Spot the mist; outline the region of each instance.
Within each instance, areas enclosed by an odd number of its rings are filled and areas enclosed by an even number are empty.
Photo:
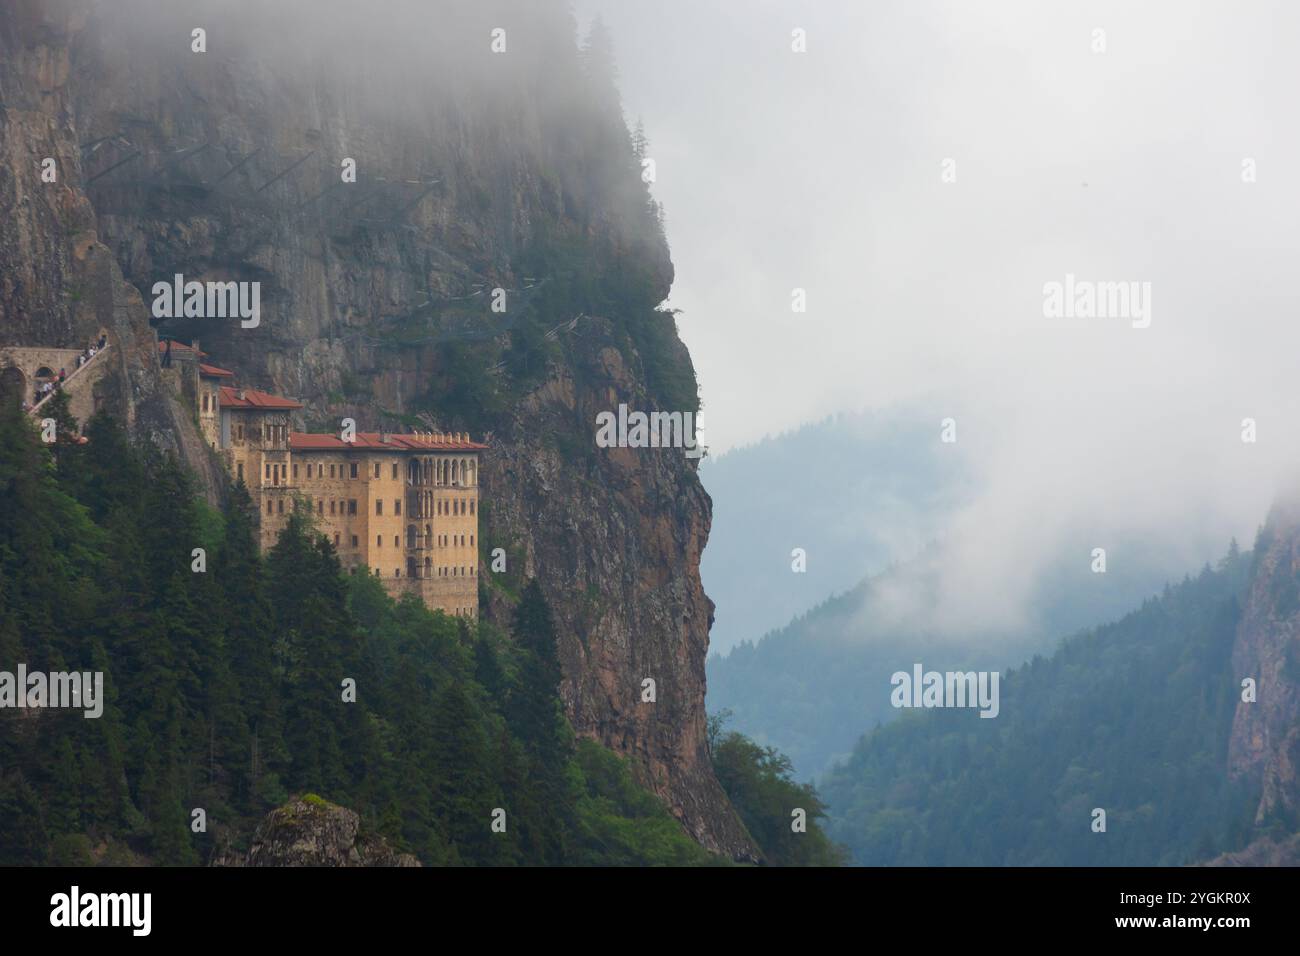
[[[1290,276],[1298,245],[1289,210],[1297,209],[1300,136],[1287,118],[1298,71],[1281,37],[1296,35],[1300,12],[1287,4],[1033,3],[668,2],[653,6],[585,0],[577,5],[580,22],[598,13],[614,33],[627,115],[644,119],[677,271],[671,302],[701,378],[703,438],[715,454],[831,413],[904,404],[928,409],[937,443],[943,419],[952,418],[976,493],[946,533],[942,606],[926,609],[943,628],[1023,623],[1042,567],[1059,554],[1075,556],[1081,579],[1091,574],[1091,549],[1110,547],[1107,574],[1125,572],[1123,539],[1158,549],[1190,570],[1222,553],[1233,534],[1247,547],[1274,497],[1293,483],[1297,468],[1296,311],[1300,296]],[[1150,326],[1123,317],[1046,318],[1044,288],[1069,276],[1088,281],[1150,283]],[[794,288],[806,289],[807,313],[790,310]],[[806,31],[806,53],[791,52],[795,28]],[[1256,422],[1257,441],[1243,442],[1244,419]]]

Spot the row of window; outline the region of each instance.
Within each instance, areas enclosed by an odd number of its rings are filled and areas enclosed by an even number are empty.
[[[357,515],[357,499],[341,500],[330,499],[329,504],[329,514],[334,515]],[[267,499],[267,515],[275,513],[284,514],[284,499]],[[324,515],[324,499],[317,499],[315,509],[316,515]],[[301,511],[302,499],[293,499],[293,508],[295,512]],[[311,505],[308,501],[306,509],[311,510]],[[272,511],[275,505],[277,510]]]
[[[268,444],[284,446],[288,444],[289,429],[287,425],[280,424],[256,425],[250,426],[246,429],[244,424],[238,422],[235,427],[235,439],[239,444],[245,441],[246,434],[249,441],[256,444],[262,444],[264,434]]]
[[[318,479],[325,478],[326,464],[315,465],[308,463],[306,467],[306,476],[309,480],[314,477]],[[340,464],[330,464],[328,478],[344,478],[344,466]],[[351,461],[348,465],[348,478],[353,479],[359,478],[359,464]],[[398,464],[392,464],[392,479],[398,479]],[[374,478],[380,478],[380,464],[376,463],[374,467]],[[296,480],[298,476],[298,467],[295,463],[293,467],[293,475]]]
[[[440,566],[435,569],[432,565],[430,559],[425,559],[423,578],[430,578],[435,575],[430,572],[437,570],[437,577],[476,577],[476,568],[472,566]],[[407,578],[420,578],[418,565],[409,565],[407,572]],[[392,576],[397,579],[403,576],[400,568],[395,568]],[[376,577],[383,577],[382,570],[377,566],[374,571]]]
[[[452,515],[459,516],[467,514],[472,515],[476,514],[476,503],[474,499],[439,499],[434,502],[434,511],[437,516]],[[383,516],[383,503],[381,499],[376,499],[376,515]],[[394,514],[401,515],[401,500],[394,500]],[[412,507],[420,511],[420,501],[413,497]]]
[[[437,458],[433,459],[413,459],[408,464],[408,484],[423,486],[472,486],[477,484],[477,461],[472,458],[446,459]]]
[[[448,500],[439,499],[435,503],[437,515],[460,515],[476,513],[476,502],[472,499],[461,498]],[[275,487],[287,482],[288,466],[282,464],[267,462],[264,466],[264,478]],[[402,499],[393,499],[393,514],[398,516],[402,514]],[[380,517],[384,514],[383,499],[375,499],[375,514]],[[243,464],[237,465],[237,475],[240,480],[244,479]],[[297,479],[299,466],[295,463],[292,467],[293,479]],[[307,464],[307,477],[312,478],[313,465]],[[356,477],[356,464],[351,464],[352,477]],[[349,513],[355,514],[355,501],[352,501]],[[335,466],[330,465],[330,478],[334,477]],[[325,465],[316,466],[323,476]],[[332,503],[330,512],[335,513]],[[318,506],[317,513],[323,513]],[[340,472],[343,466],[338,466]]]
[[[455,463],[448,469],[439,469],[437,473],[442,477],[436,482],[440,485],[469,485],[475,470],[472,465],[466,465],[462,461],[459,474],[464,476],[458,483]],[[326,477],[326,464],[306,464],[306,477],[322,479]],[[423,471],[418,464],[413,463],[408,484],[420,484]],[[344,474],[344,466],[340,464],[329,464],[328,478],[342,478]],[[359,464],[355,462],[348,462],[348,478],[355,479],[359,478]],[[391,463],[391,478],[396,481],[399,477],[399,464]],[[381,478],[381,463],[377,462],[373,466],[373,479]],[[293,470],[294,477],[297,478],[297,465]]]
[[[335,516],[343,515],[356,516],[358,512],[356,499],[330,499],[329,504],[329,514]],[[267,499],[267,515],[284,514],[284,498]],[[439,535],[440,544],[446,546],[450,538],[459,538],[451,543],[464,546],[466,542],[466,534],[457,536]],[[316,499],[315,511],[317,515],[323,516],[325,504],[324,499]],[[401,516],[401,502],[397,499],[394,503],[396,516]],[[301,499],[294,499],[294,512],[300,511]],[[376,501],[377,514],[382,516],[382,501]],[[474,543],[474,534],[468,535],[468,543],[471,547]],[[469,513],[474,515],[474,501],[469,503]],[[382,547],[382,536],[378,536],[377,544]],[[395,546],[400,546],[400,540],[395,535]],[[457,510],[455,514],[464,514],[463,510]]]

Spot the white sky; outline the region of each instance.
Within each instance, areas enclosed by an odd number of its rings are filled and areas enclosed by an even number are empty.
[[[937,389],[970,391],[1097,390],[1104,405],[1135,388],[1177,418],[1192,393],[1233,388],[1240,400],[1224,414],[1268,413],[1289,378],[1296,292],[1288,274],[1296,254],[1298,143],[1291,102],[1300,72],[1292,51],[1300,16],[1294,4],[1210,3],[895,2],[735,0],[583,0],[576,5],[581,23],[598,9],[614,33],[627,115],[645,119],[678,275],[671,299],[699,370],[712,446],[720,450],[835,410],[880,405]],[[1042,284],[1067,274],[1094,279],[1153,282],[1153,328],[1134,331],[1117,321],[1047,321],[1041,316]],[[790,313],[790,289],[807,288],[808,314]],[[1241,183],[1242,158],[1257,159],[1259,182]],[[807,30],[808,53],[790,52],[790,30]],[[940,162],[955,159],[957,183],[940,183]],[[1093,27],[1106,30],[1107,52],[1092,53]]]

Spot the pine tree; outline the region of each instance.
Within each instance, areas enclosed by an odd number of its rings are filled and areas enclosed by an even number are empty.
[[[514,616],[512,633],[523,657],[518,678],[507,699],[507,717],[512,734],[522,745],[527,783],[537,812],[524,814],[521,823],[529,841],[533,862],[558,863],[564,860],[566,837],[572,821],[576,799],[567,774],[573,751],[571,733],[563,716],[559,692],[561,675],[553,617],[536,578],[525,589]]]
[[[506,678],[501,666],[497,653],[490,640],[485,636],[480,636],[474,645],[475,664],[474,679],[487,693],[492,700],[499,702],[506,687]]]
[[[20,772],[13,772],[6,775],[0,774],[0,819],[4,825],[0,827],[0,866],[29,866],[44,864],[48,852],[49,838],[43,821],[39,796]]]
[[[481,863],[497,862],[499,841],[494,841],[490,828],[490,814],[500,803],[500,795],[491,775],[491,759],[486,736],[483,731],[483,719],[460,683],[452,682],[442,692],[434,709],[432,724],[435,745],[432,767],[435,777],[437,812],[447,839],[456,846],[462,861]]]

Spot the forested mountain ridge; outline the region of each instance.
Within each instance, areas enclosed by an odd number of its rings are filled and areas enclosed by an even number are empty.
[[[1254,556],[1232,550],[1214,570],[1208,567],[1118,621],[1065,641],[1056,653],[1007,672],[1001,684],[1001,711],[995,720],[981,720],[970,710],[949,709],[910,714],[863,737],[851,757],[826,778],[823,794],[831,808],[831,836],[849,846],[856,862],[871,865],[1179,865],[1203,860],[1296,832],[1296,820],[1285,801],[1261,804],[1261,774],[1231,773],[1230,752],[1234,724],[1250,723],[1269,713],[1259,701],[1290,696],[1293,686],[1266,669],[1256,670],[1240,648],[1261,613],[1261,600],[1274,610],[1297,587],[1293,567],[1277,578],[1278,536],[1294,549],[1294,529],[1284,534],[1275,515],[1262,532]],[[1260,699],[1246,701],[1243,680],[1255,676]],[[1095,829],[1096,811],[1105,811],[1105,832]],[[1294,801],[1293,782],[1284,791]]]
[[[0,344],[80,347],[106,329],[113,346],[96,397],[136,441],[173,451],[212,505],[226,500],[226,478],[200,439],[192,412],[161,383],[155,336],[197,341],[248,384],[303,401],[306,426],[330,432],[351,417],[360,430],[467,430],[490,439],[481,469],[483,555],[500,546],[509,555],[506,579],[484,574],[483,615],[505,630],[524,581],[537,578],[559,625],[562,700],[575,731],[617,750],[703,846],[744,859],[757,854],[712,772],[705,738],[704,667],[711,610],[697,571],[711,520],[694,462],[670,450],[644,454],[597,451],[593,440],[595,415],[623,403],[644,410],[696,411],[695,371],[663,302],[674,277],[659,210],[639,174],[645,139],[630,135],[619,102],[609,35],[597,30],[580,42],[566,2],[463,4],[402,0],[336,8],[322,18],[313,2],[17,0],[0,8],[0,216],[7,222],[0,263]],[[150,289],[179,273],[192,280],[260,282],[261,322],[177,319],[150,324]],[[647,675],[659,684],[654,706],[639,701]],[[53,159],[58,180],[41,181],[42,159]],[[206,31],[206,49],[193,49],[198,25]],[[508,55],[492,50],[498,26]],[[355,182],[340,176],[354,162]]]
[[[754,642],[835,595],[854,589],[864,579],[913,554],[938,537],[956,509],[970,493],[970,477],[960,449],[934,441],[935,425],[925,407],[908,406],[833,416],[705,460],[699,474],[714,503],[711,541],[702,558],[701,570],[706,590],[719,606],[710,639],[715,659],[744,641]],[[805,571],[791,573],[795,548],[805,555]]]
[[[725,655],[710,656],[710,711],[731,710],[737,729],[788,754],[801,778],[818,778],[836,760],[847,756],[862,732],[898,716],[886,698],[872,693],[899,670],[908,670],[918,660],[948,669],[1001,669],[1022,663],[1035,653],[1049,653],[1064,636],[1121,615],[1169,579],[1159,556],[1125,547],[1130,562],[1122,573],[1094,574],[1074,554],[1064,553],[1038,572],[1032,621],[1015,628],[970,623],[964,630],[937,627],[928,618],[928,609],[941,604],[952,569],[941,541],[836,595],[755,642],[743,642]]]

